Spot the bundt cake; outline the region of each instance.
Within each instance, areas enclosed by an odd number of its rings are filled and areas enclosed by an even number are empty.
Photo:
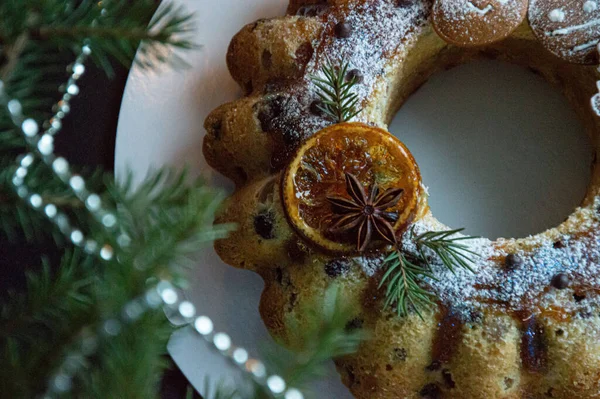
[[[266,282],[259,311],[272,334],[291,348],[299,342],[298,328],[308,317],[302,309],[320,307],[327,287],[336,283],[345,302],[356,310],[347,328],[365,328],[371,334],[356,354],[335,360],[342,379],[357,398],[600,398],[600,200],[600,170],[594,162],[591,183],[582,204],[559,226],[526,238],[488,240],[464,236],[439,222],[427,207],[427,192],[410,151],[385,129],[402,103],[434,73],[477,59],[493,58],[521,65],[537,73],[563,92],[582,120],[597,154],[600,119],[593,111],[596,91],[600,10],[594,0],[534,0],[410,0],[291,0],[286,17],[260,20],[243,28],[232,40],[226,57],[230,73],[246,93],[243,98],[216,108],[207,118],[204,155],[211,166],[234,181],[237,189],[225,204],[217,222],[237,222],[238,230],[214,245],[218,253],[227,264],[257,272]]]

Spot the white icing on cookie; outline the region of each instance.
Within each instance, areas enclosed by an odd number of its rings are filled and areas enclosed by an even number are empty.
[[[600,116],[600,93],[596,93],[591,99],[591,106],[596,115]]]
[[[548,15],[548,17],[551,21],[556,22],[563,22],[565,19],[565,14],[562,10],[558,9],[553,9]]]
[[[481,15],[484,15],[491,11],[494,8],[489,4],[485,7],[482,9],[481,9],[476,6],[471,2],[467,2],[467,7],[473,11]]]
[[[558,29],[551,32],[551,35],[566,35],[573,32],[580,30],[583,30],[600,24],[600,19],[597,19],[593,20],[583,24],[575,25],[565,28]]]
[[[573,51],[578,52],[576,51],[581,51],[586,50],[597,45],[600,41],[600,40],[595,40],[573,47]]]
[[[592,12],[596,10],[598,6],[596,2],[594,1],[589,0],[585,2],[583,6],[583,10],[588,13]]]

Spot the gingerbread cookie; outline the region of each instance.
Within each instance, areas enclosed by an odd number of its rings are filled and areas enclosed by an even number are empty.
[[[464,47],[471,47],[489,44],[503,39],[510,35],[523,21],[527,12],[528,0],[438,0],[434,3],[432,16],[434,29],[443,39],[452,44]]]
[[[543,46],[554,54],[572,63],[593,64],[598,62],[598,55],[596,47],[600,40],[600,8],[598,2],[594,0],[579,0],[575,1],[557,0],[531,0],[528,13],[529,22],[534,33]]]

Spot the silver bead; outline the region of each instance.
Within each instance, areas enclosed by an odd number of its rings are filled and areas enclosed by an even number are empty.
[[[85,183],[82,177],[78,175],[75,175],[70,178],[69,183],[72,189],[76,192],[80,192],[84,190],[85,188]]]
[[[32,194],[29,200],[31,205],[36,209],[41,207],[43,203],[42,197],[38,194]]]
[[[287,390],[285,394],[284,399],[304,399],[304,397],[302,393],[298,390],[294,388],[291,388]]]
[[[110,319],[105,322],[103,326],[103,332],[111,336],[116,336],[120,333],[121,329],[121,324],[118,320],[114,319]]]
[[[53,142],[53,137],[47,134],[44,134],[39,141],[37,146],[41,154],[46,155],[50,155],[54,151]]]
[[[270,390],[275,394],[280,394],[284,392],[286,387],[285,381],[280,376],[276,375],[273,375],[267,378],[267,385]]]
[[[105,260],[108,261],[112,259],[114,254],[112,247],[109,245],[104,245],[100,251],[100,257]]]
[[[67,87],[67,93],[73,96],[75,96],[79,94],[79,88],[76,84],[72,84]]]
[[[231,341],[230,337],[226,334],[221,332],[222,333],[217,333],[213,338],[213,343],[218,350],[223,351],[227,351],[231,346]]]
[[[71,233],[70,238],[72,242],[76,245],[80,245],[83,242],[84,238],[83,233],[79,230],[73,230]]]
[[[123,310],[125,318],[126,318],[133,321],[138,319],[144,312],[144,308],[142,306],[138,301],[134,300],[125,305],[124,310]]]
[[[99,210],[101,206],[101,201],[100,197],[96,194],[90,194],[86,200],[86,205],[90,211],[91,211],[95,212]]]
[[[28,196],[29,191],[26,187],[22,186],[19,186],[17,190],[17,194],[20,198],[24,198]]]
[[[151,290],[146,293],[145,298],[146,303],[147,303],[150,308],[154,309],[161,305],[162,304],[162,300],[159,294],[155,290]]]
[[[210,318],[209,318],[205,316],[200,316],[195,320],[194,325],[194,326],[198,333],[202,335],[208,335],[212,333],[214,328],[213,323]]]
[[[82,53],[85,55],[90,55],[92,51],[91,52],[91,48],[87,45],[86,45],[82,47]]]
[[[62,100],[66,102],[69,102],[72,97],[69,93],[64,93],[66,94],[63,94]]]
[[[53,379],[53,387],[55,391],[63,393],[70,391],[72,385],[71,381],[71,377],[63,373],[56,375]]]
[[[104,215],[102,218],[102,222],[105,227],[110,228],[114,227],[117,221],[115,216],[114,215],[109,213],[109,214]]]
[[[52,118],[50,122],[53,129],[58,130],[60,130],[62,127],[62,123],[59,118]]]
[[[8,102],[7,107],[10,113],[14,116],[16,116],[21,115],[22,111],[22,107],[19,101],[15,99],[13,99]]]
[[[33,119],[31,118],[27,118],[29,119],[25,119],[21,125],[21,128],[24,134],[28,137],[34,137],[39,131],[38,123]]]
[[[178,300],[178,296],[176,291],[175,290],[171,288],[167,288],[160,293],[160,295],[163,301],[166,305],[171,305],[175,304]]]
[[[64,158],[60,157],[58,157],[53,161],[52,165],[53,169],[57,174],[62,175],[68,172],[69,168],[68,162]]]
[[[124,248],[129,246],[131,242],[131,238],[127,235],[126,234],[122,234],[117,238],[117,242],[120,247]]]
[[[68,103],[63,100],[62,100],[58,102],[58,104],[59,110],[63,112],[63,113],[67,113],[70,112],[70,107]]]
[[[178,309],[181,316],[187,319],[190,319],[195,316],[196,309],[192,303],[188,301],[185,301],[181,302]]]
[[[84,247],[85,251],[89,254],[92,254],[96,252],[98,247],[98,245],[96,241],[92,240],[87,240]]]
[[[22,179],[27,176],[28,172],[27,168],[26,168],[22,166],[18,168],[15,173],[16,176]]]
[[[75,63],[72,68],[73,76],[76,79],[80,77],[85,71],[85,68],[83,64],[79,63]]]
[[[26,167],[30,167],[34,160],[34,158],[33,154],[27,154],[27,155],[23,157],[20,163],[21,163],[21,166]]]
[[[63,214],[58,214],[56,217],[56,223],[61,231],[65,232],[69,230],[70,229],[70,225],[67,216]]]
[[[64,118],[66,113],[62,111],[58,111],[56,115],[57,118],[62,119]]]
[[[232,356],[235,362],[241,365],[245,363],[248,359],[248,353],[245,349],[241,348],[236,348],[234,351]]]
[[[55,205],[53,204],[49,204],[45,207],[44,211],[47,217],[50,218],[54,218],[57,214],[57,209]]]
[[[162,294],[163,291],[169,289],[173,289],[173,285],[169,281],[165,280],[161,280],[157,285],[156,287],[156,291],[160,294]]]
[[[12,180],[13,185],[19,187],[17,186],[21,186],[24,182],[23,178],[17,177],[19,176],[14,176]]]
[[[96,351],[98,345],[98,341],[96,336],[92,335],[90,335],[81,340],[81,352],[82,352],[84,356],[88,356],[92,354]]]
[[[246,363],[246,369],[258,378],[261,378],[265,377],[266,373],[266,369],[263,363],[258,360],[254,359],[249,359]]]

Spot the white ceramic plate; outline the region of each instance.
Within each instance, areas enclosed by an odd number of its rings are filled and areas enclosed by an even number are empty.
[[[420,165],[424,181],[430,188],[432,209],[441,220],[455,227],[467,227],[468,232],[493,237],[509,235],[521,236],[540,231],[559,223],[583,197],[589,177],[589,145],[574,114],[562,96],[538,77],[520,68],[495,62],[482,62],[461,67],[434,78],[410,99],[398,114],[390,128],[412,151]],[[229,75],[225,63],[225,54],[231,37],[244,25],[260,18],[284,14],[287,0],[176,0],[196,14],[198,30],[196,41],[203,46],[201,50],[184,54],[192,68],[174,71],[167,67],[149,73],[133,68],[124,95],[118,129],[115,160],[117,173],[129,167],[141,178],[149,169],[163,165],[189,165],[222,187],[230,187],[208,167],[202,155],[203,121],[212,109],[239,96],[240,91]],[[257,275],[225,266],[208,246],[200,252],[188,296],[197,306],[199,312],[213,318],[217,330],[229,332],[235,344],[244,346],[256,355],[257,344],[269,339],[258,313],[258,303],[263,283]],[[189,331],[181,331],[174,336],[169,346],[170,353],[196,388],[202,388],[205,375],[226,375],[231,371],[225,362]],[[352,398],[335,376],[315,387],[319,398]]]

